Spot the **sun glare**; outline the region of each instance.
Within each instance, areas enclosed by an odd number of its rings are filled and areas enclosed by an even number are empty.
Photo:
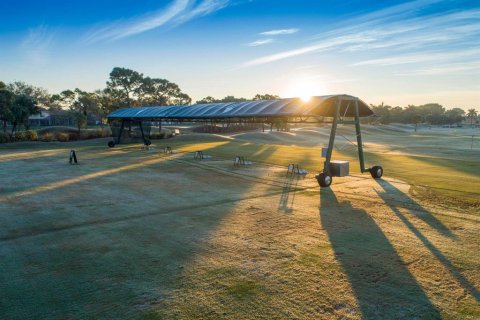
[[[326,94],[325,86],[318,81],[314,81],[305,79],[298,80],[298,79],[291,82],[286,89],[285,94],[286,97],[296,97],[300,98],[303,102],[307,102],[311,100],[312,97],[315,96]]]
[[[304,103],[305,101],[305,103],[310,101],[312,97],[310,96],[300,96],[300,98]]]

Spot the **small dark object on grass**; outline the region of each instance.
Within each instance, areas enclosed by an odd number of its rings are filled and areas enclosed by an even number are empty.
[[[75,150],[71,150],[70,152],[69,163],[72,164],[78,164],[77,158]]]

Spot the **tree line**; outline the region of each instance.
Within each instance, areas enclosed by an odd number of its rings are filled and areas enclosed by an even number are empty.
[[[19,125],[23,126],[28,129],[28,118],[32,115],[39,114],[41,110],[52,111],[67,111],[76,124],[79,130],[85,127],[89,116],[95,115],[103,117],[115,110],[126,107],[145,106],[189,105],[192,101],[189,95],[183,92],[178,85],[165,79],[148,77],[141,73],[127,68],[114,67],[110,74],[105,88],[91,92],[85,91],[78,88],[65,90],[57,94],[49,94],[47,90],[18,81],[8,84],[0,82],[0,121],[2,121],[4,133],[7,131],[7,124],[11,125],[11,135],[14,135]],[[220,100],[209,96],[196,103],[231,102],[247,101],[247,99],[228,96]],[[279,96],[268,94],[257,94],[253,99],[258,100],[277,99]]]
[[[377,121],[384,124],[393,123],[404,123],[409,124],[426,123],[434,125],[451,125],[460,123],[466,119],[472,124],[476,123],[478,114],[475,109],[470,109],[466,112],[460,108],[447,109],[440,104],[432,103],[418,106],[410,105],[404,108],[398,106],[394,107],[382,103],[381,105],[370,105],[377,117]]]
[[[7,133],[7,125],[11,126],[11,135],[14,135],[19,126],[23,126],[28,129],[29,117],[38,113],[42,110],[53,111],[67,111],[77,125],[78,129],[85,127],[89,116],[95,115],[102,117],[120,108],[135,106],[153,106],[188,105],[192,103],[190,96],[182,91],[178,85],[165,79],[148,77],[139,72],[126,68],[115,67],[110,73],[105,88],[91,92],[85,91],[78,88],[65,90],[57,94],[49,94],[47,90],[18,81],[7,84],[0,81],[0,120],[3,126],[3,131]],[[405,108],[382,105],[371,105],[377,116],[378,121],[382,123],[389,123],[393,122],[406,123],[452,124],[461,122],[465,118],[470,119],[472,124],[477,121],[477,112],[474,108],[465,113],[464,109],[456,108],[448,110],[438,104],[428,104],[420,106],[409,105]],[[208,96],[195,103],[245,102],[247,98],[229,96],[219,99]],[[264,100],[279,99],[279,96],[270,94],[256,94],[252,100]]]

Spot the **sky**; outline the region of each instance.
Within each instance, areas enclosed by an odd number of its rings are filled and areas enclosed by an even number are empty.
[[[424,0],[405,1],[309,0],[95,0],[72,1],[60,0],[0,0],[3,13],[0,22],[0,80],[5,82],[22,81],[45,88],[52,93],[75,88],[92,90],[104,88],[110,72],[116,66],[133,69],[151,77],[164,78],[176,83],[195,101],[207,96],[219,98],[229,95],[251,98],[258,93],[278,94],[282,97],[307,96],[345,93],[359,97],[367,103],[406,106],[410,104],[440,103],[448,108],[456,107],[467,108],[480,107],[480,1]]]

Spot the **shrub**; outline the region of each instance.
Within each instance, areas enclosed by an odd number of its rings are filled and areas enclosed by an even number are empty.
[[[27,139],[25,132],[16,132],[15,135],[15,141],[26,141]]]
[[[38,140],[38,135],[36,131],[32,130],[27,130],[25,133],[26,140],[30,141],[34,141]]]
[[[44,134],[43,133],[42,140],[48,142],[49,142],[53,140],[53,134],[49,132],[48,132]]]
[[[55,135],[56,140],[57,140],[61,142],[68,142],[69,140],[69,134],[67,133],[57,132]]]
[[[79,135],[78,133],[71,132],[67,133],[68,135],[68,140],[71,141],[75,141],[79,139]]]
[[[7,133],[1,132],[0,133],[0,143],[6,143],[10,142],[10,137]]]

